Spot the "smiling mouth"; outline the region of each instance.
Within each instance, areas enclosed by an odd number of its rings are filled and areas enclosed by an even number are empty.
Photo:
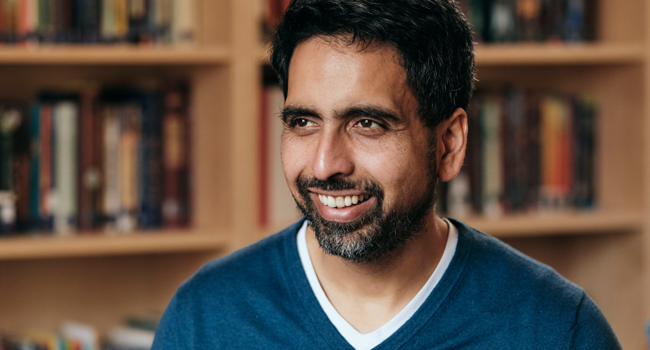
[[[339,196],[335,197],[318,194],[318,197],[322,204],[332,208],[341,208],[353,206],[364,202],[371,198],[371,196],[366,194],[365,196],[364,194],[357,196],[358,195],[350,196]]]

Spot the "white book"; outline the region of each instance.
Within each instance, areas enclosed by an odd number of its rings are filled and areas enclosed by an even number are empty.
[[[195,43],[196,27],[196,21],[197,23],[195,8],[195,0],[174,0],[173,4],[172,27],[172,43],[177,46],[190,46]]]
[[[502,215],[502,210],[500,197],[503,192],[502,156],[501,133],[500,125],[502,109],[498,98],[487,98],[482,108],[481,114],[482,142],[482,187],[483,191],[482,195],[483,209],[485,215],[491,217],[496,217]]]
[[[302,215],[298,209],[287,185],[282,166],[281,159],[281,139],[284,127],[279,116],[283,108],[284,102],[283,90],[278,86],[266,88],[268,107],[268,143],[267,152],[269,172],[269,201],[268,205],[269,213],[269,224],[273,227],[285,226],[298,220]]]
[[[101,0],[101,38],[110,40],[116,38],[116,26],[115,9],[115,5],[114,0]]]
[[[121,130],[120,129],[120,123],[115,106],[108,106],[104,108],[103,145],[103,197],[103,214],[109,221],[106,229],[115,229],[114,220],[116,220],[121,206],[120,193],[120,160],[119,147]]]
[[[76,228],[77,209],[78,207],[77,187],[78,144],[78,108],[77,103],[66,101],[64,102],[59,102],[53,105],[53,122],[55,142],[54,151],[55,177],[55,187],[54,192],[56,205],[53,207],[55,232],[62,235],[72,233]]]

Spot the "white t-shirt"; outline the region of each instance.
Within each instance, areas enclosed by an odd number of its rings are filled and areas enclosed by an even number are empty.
[[[437,285],[447,269],[455,253],[458,240],[458,232],[456,227],[449,221],[445,219],[449,229],[447,241],[444,252],[438,265],[428,280],[422,288],[403,310],[398,313],[395,317],[378,329],[370,333],[361,334],[346,321],[334,308],[325,294],[319,282],[312,264],[306,241],[307,220],[298,231],[297,238],[298,250],[303,268],[313,291],[322,308],[330,320],[342,336],[357,350],[371,349],[384,341],[402,326],[419,308]]]

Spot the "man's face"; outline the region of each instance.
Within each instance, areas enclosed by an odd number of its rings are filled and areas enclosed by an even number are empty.
[[[321,247],[327,252],[355,262],[367,262],[376,260],[395,250],[417,234],[424,226],[434,203],[436,179],[435,136],[422,122],[416,113],[418,104],[407,85],[406,72],[399,63],[397,51],[390,45],[372,45],[362,50],[356,45],[349,45],[336,39],[326,39],[315,37],[296,46],[289,69],[288,92],[284,113],[285,130],[282,137],[282,164],[289,187],[299,207],[311,223]]]

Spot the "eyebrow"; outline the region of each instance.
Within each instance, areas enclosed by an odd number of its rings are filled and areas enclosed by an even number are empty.
[[[352,116],[362,116],[400,123],[403,121],[396,114],[391,111],[384,108],[373,106],[354,106],[335,112],[335,117],[338,119],[343,119]],[[318,112],[310,108],[295,106],[288,106],[283,109],[280,116],[283,122],[286,122],[291,117],[308,116],[321,118]]]

